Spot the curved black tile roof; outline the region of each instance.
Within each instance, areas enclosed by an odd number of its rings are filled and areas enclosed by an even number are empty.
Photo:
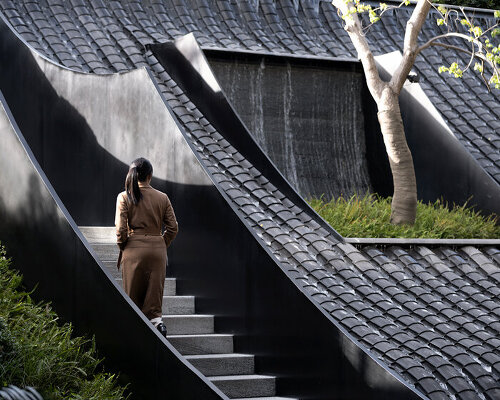
[[[245,1],[213,0],[193,1],[186,0],[112,1],[21,1],[3,0],[0,5],[6,17],[35,49],[68,67],[96,73],[125,70],[142,63],[141,48],[148,43],[169,41],[192,31],[203,49],[247,52],[301,57],[356,59],[356,54],[330,1],[265,0]],[[465,65],[469,62],[456,52],[430,47],[417,58],[415,69],[420,75],[423,89],[440,112],[454,134],[489,174],[500,184],[500,109],[497,105],[500,99],[499,91],[488,92],[479,75],[472,71],[459,80],[437,73],[439,65],[452,63],[458,59]],[[371,28],[367,37],[377,55],[401,49],[405,24],[412,9],[402,9],[393,12]],[[445,28],[436,26],[435,16],[430,15],[419,37],[421,41],[443,32]],[[494,20],[491,13],[480,12],[475,18],[482,26],[491,26]]]
[[[353,53],[334,10],[326,2],[264,1],[255,2],[215,1],[190,2],[186,0],[150,1],[56,0],[0,0],[0,7],[3,14],[28,43],[45,56],[72,69],[96,73],[116,72],[144,66],[150,68],[166,100],[178,119],[204,167],[238,210],[246,225],[258,236],[275,260],[331,317],[332,321],[377,359],[402,376],[407,382],[429,398],[500,399],[500,251],[494,247],[388,247],[366,246],[360,250],[339,240],[333,232],[323,227],[321,221],[291,201],[216,130],[172,79],[146,45],[169,41],[192,30],[203,48],[271,52],[275,54],[323,57],[352,57]],[[435,54],[431,52],[417,64],[416,68],[426,72],[424,86],[443,86],[440,92],[432,91],[434,103],[448,104],[451,110],[464,94],[425,65]],[[379,25],[374,36],[387,52],[393,50],[401,28],[403,11],[398,18]],[[475,124],[474,119],[481,111],[471,106],[451,124],[457,135]],[[496,166],[481,142],[489,139],[479,136],[470,140],[471,151],[478,151],[477,160]],[[492,106],[490,111],[497,119],[484,123],[498,154],[498,110]],[[498,94],[480,95],[481,104],[496,101]],[[477,86],[476,77],[463,80],[463,85]]]

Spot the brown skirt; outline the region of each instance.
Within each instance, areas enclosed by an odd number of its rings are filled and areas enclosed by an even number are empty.
[[[136,305],[138,306],[148,319],[156,318],[162,316],[162,310],[163,290],[165,278],[167,261],[167,254],[165,242],[161,236],[151,236],[136,235],[129,237],[126,245],[123,251],[121,262],[123,283],[123,287],[125,291]]]

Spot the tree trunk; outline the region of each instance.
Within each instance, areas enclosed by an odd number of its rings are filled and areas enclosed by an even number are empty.
[[[379,108],[378,117],[388,157],[393,178],[394,190],[391,211],[391,224],[414,224],[416,216],[417,194],[416,181],[412,156],[407,144],[397,95],[395,101],[388,107]]]
[[[418,0],[411,17],[408,21],[405,33],[403,57],[392,77],[390,82],[384,82],[380,77],[375,60],[367,41],[357,12],[352,13],[352,8],[356,9],[354,1],[349,0],[332,0],[333,5],[345,16],[345,29],[355,47],[364,70],[368,88],[378,107],[378,117],[393,177],[394,189],[392,204],[391,223],[396,224],[414,224],[416,216],[417,196],[416,182],[412,156],[406,141],[399,104],[399,94],[418,53],[417,38],[431,6],[430,0]]]

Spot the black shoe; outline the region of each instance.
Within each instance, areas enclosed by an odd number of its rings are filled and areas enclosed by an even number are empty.
[[[157,325],[157,329],[161,334],[162,336],[166,337],[167,333],[167,329],[165,325],[161,322]]]

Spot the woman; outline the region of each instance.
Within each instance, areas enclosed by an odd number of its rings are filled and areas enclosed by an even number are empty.
[[[125,191],[120,193],[117,198],[115,221],[117,239],[117,243],[120,248],[120,256],[118,262],[118,269],[122,264],[122,274],[124,290],[164,337],[166,335],[166,328],[162,321],[162,302],[167,260],[167,248],[178,233],[178,226],[174,212],[168,196],[150,186],[153,170],[151,163],[143,158],[138,158],[131,163],[125,182]]]

